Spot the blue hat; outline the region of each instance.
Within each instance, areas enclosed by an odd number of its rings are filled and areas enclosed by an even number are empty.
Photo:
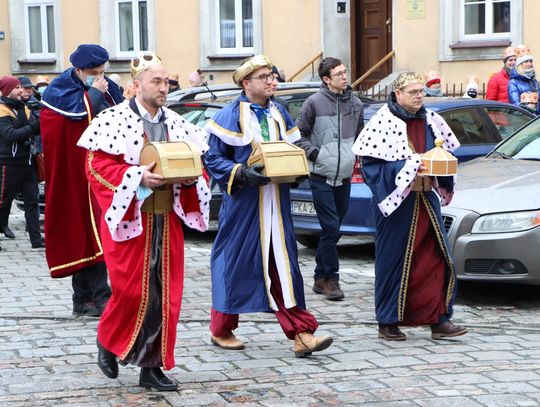
[[[28,88],[33,87],[33,85],[31,81],[28,77],[24,76],[22,76],[18,78],[20,82],[22,87],[24,88]]]
[[[106,63],[109,59],[109,55],[106,49],[96,44],[82,44],[78,46],[75,52],[71,54],[70,61],[74,67],[82,69],[98,67]]]

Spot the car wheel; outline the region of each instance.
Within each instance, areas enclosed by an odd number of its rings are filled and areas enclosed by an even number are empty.
[[[301,235],[297,234],[296,236],[296,240],[301,244],[306,247],[314,249],[316,249],[318,245],[319,241],[319,236],[317,235]]]

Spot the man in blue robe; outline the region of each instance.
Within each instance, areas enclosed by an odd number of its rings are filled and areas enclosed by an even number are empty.
[[[223,201],[219,217],[220,226],[211,253],[212,290],[211,331],[213,344],[224,349],[244,349],[244,344],[234,336],[233,330],[237,328],[240,313],[274,312],[287,338],[294,340],[295,357],[304,357],[327,348],[333,342],[331,337],[317,337],[313,335],[318,326],[315,317],[305,309],[303,282],[297,259],[297,248],[290,211],[289,184],[271,184],[269,178],[262,174],[262,166],[250,166],[246,163],[255,145],[264,141],[284,140],[292,143],[301,137],[284,107],[269,100],[273,94],[272,81],[272,65],[266,56],[258,55],[243,63],[233,74],[234,82],[243,88],[242,94],[234,101],[221,110],[207,125],[209,150],[204,157],[206,169],[223,190]]]
[[[426,169],[421,158],[423,153],[434,147],[434,140],[438,138],[444,140],[442,147],[450,152],[459,147],[459,143],[449,127],[439,115],[423,107],[423,78],[414,72],[405,72],[396,79],[388,103],[379,110],[366,126],[353,146],[353,152],[362,157],[362,165],[365,181],[373,193],[373,211],[376,222],[375,296],[376,316],[379,326],[379,337],[386,340],[405,340],[406,336],[398,326],[430,325],[433,339],[463,335],[468,329],[453,324],[450,320],[456,291],[456,276],[442,221],[440,207],[449,203],[453,197],[454,179],[450,176],[424,176],[420,173]]]

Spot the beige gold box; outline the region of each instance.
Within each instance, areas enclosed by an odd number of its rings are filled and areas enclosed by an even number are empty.
[[[247,161],[247,165],[264,164],[263,174],[271,178],[271,183],[288,183],[293,182],[300,177],[310,175],[304,150],[285,141],[276,141],[274,142],[264,142],[257,144]]]
[[[444,141],[440,138],[435,140],[436,147],[423,154],[422,159],[422,163],[427,169],[419,174],[421,175],[442,176],[457,175],[457,165],[458,161],[457,158],[442,148]]]
[[[177,183],[187,179],[196,178],[202,175],[202,167],[200,153],[195,145],[188,141],[180,141],[178,142],[157,142],[147,143],[143,148],[140,155],[140,165],[147,165],[155,161],[156,164],[152,171],[155,174],[163,175],[168,184]]]

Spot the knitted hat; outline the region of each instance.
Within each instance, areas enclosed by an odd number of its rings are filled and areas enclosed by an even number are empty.
[[[1,78],[0,79],[0,92],[1,92],[3,96],[7,97],[17,86],[21,85],[21,83],[17,78],[10,76],[5,76]]]
[[[82,69],[98,67],[105,64],[109,60],[109,56],[108,52],[104,48],[99,45],[95,44],[81,44],[70,56],[70,61],[74,67]]]
[[[533,61],[533,59],[532,55],[523,55],[516,59],[515,67],[522,65],[521,64],[528,61]]]
[[[508,47],[504,50],[503,55],[503,62],[506,63],[508,59],[512,57],[516,57],[516,52],[514,48],[515,47]]]

